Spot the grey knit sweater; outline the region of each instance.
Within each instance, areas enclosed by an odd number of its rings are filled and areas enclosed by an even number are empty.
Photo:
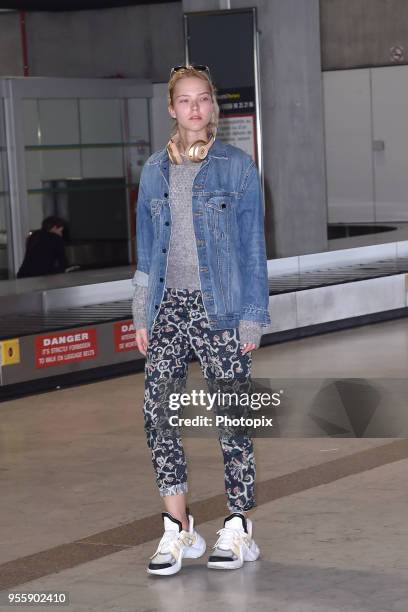
[[[199,267],[192,213],[192,186],[194,179],[202,164],[185,159],[181,165],[170,164],[170,179],[169,202],[171,210],[172,224],[172,229],[168,255],[166,278],[166,287],[200,290]],[[140,285],[136,285],[132,305],[133,317],[135,329],[147,328],[146,311],[147,287]],[[258,348],[263,330],[258,322],[241,320],[239,324],[239,335],[241,344],[248,343],[254,343]]]

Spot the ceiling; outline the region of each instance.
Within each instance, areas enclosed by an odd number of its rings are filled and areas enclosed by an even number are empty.
[[[144,0],[79,0],[12,0],[8,1],[0,0],[0,9],[7,10],[44,11],[50,11],[55,12],[100,9],[107,8],[111,8],[123,6],[130,6],[146,4],[158,4],[160,3],[182,1],[180,0],[152,0],[148,1]]]

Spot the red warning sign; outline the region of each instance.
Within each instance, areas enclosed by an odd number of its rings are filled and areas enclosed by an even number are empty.
[[[97,354],[97,336],[95,327],[90,329],[73,330],[38,336],[35,338],[35,358],[36,368],[41,368],[94,359]]]
[[[137,347],[135,333],[135,329],[132,320],[126,321],[121,321],[114,324],[114,340],[115,352],[120,352],[133,350],[137,350]]]

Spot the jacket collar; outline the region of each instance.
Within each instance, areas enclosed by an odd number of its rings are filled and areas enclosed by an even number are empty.
[[[227,147],[220,140],[216,138],[213,144],[210,148],[208,153],[208,157],[212,157],[222,159],[228,159],[227,151]],[[151,158],[147,163],[150,165],[157,164],[161,164],[164,162],[169,160],[167,151],[165,147],[154,154],[153,154]]]
[[[210,148],[208,154],[210,157],[214,157],[222,159],[228,159],[227,151],[227,147],[220,140],[216,138],[213,144]]]

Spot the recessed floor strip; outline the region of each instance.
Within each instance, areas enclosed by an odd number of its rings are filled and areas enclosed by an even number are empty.
[[[161,511],[156,514],[133,521],[127,524],[104,531],[82,539],[4,563],[0,567],[0,590],[9,589],[40,578],[60,572],[114,553],[127,548],[136,546],[160,537],[163,529]],[[258,506],[281,498],[325,484],[387,464],[408,458],[408,439],[403,438],[372,448],[368,449],[264,481],[258,482],[256,490]],[[223,517],[227,514],[225,493],[196,502],[191,502],[189,506],[197,524]]]

